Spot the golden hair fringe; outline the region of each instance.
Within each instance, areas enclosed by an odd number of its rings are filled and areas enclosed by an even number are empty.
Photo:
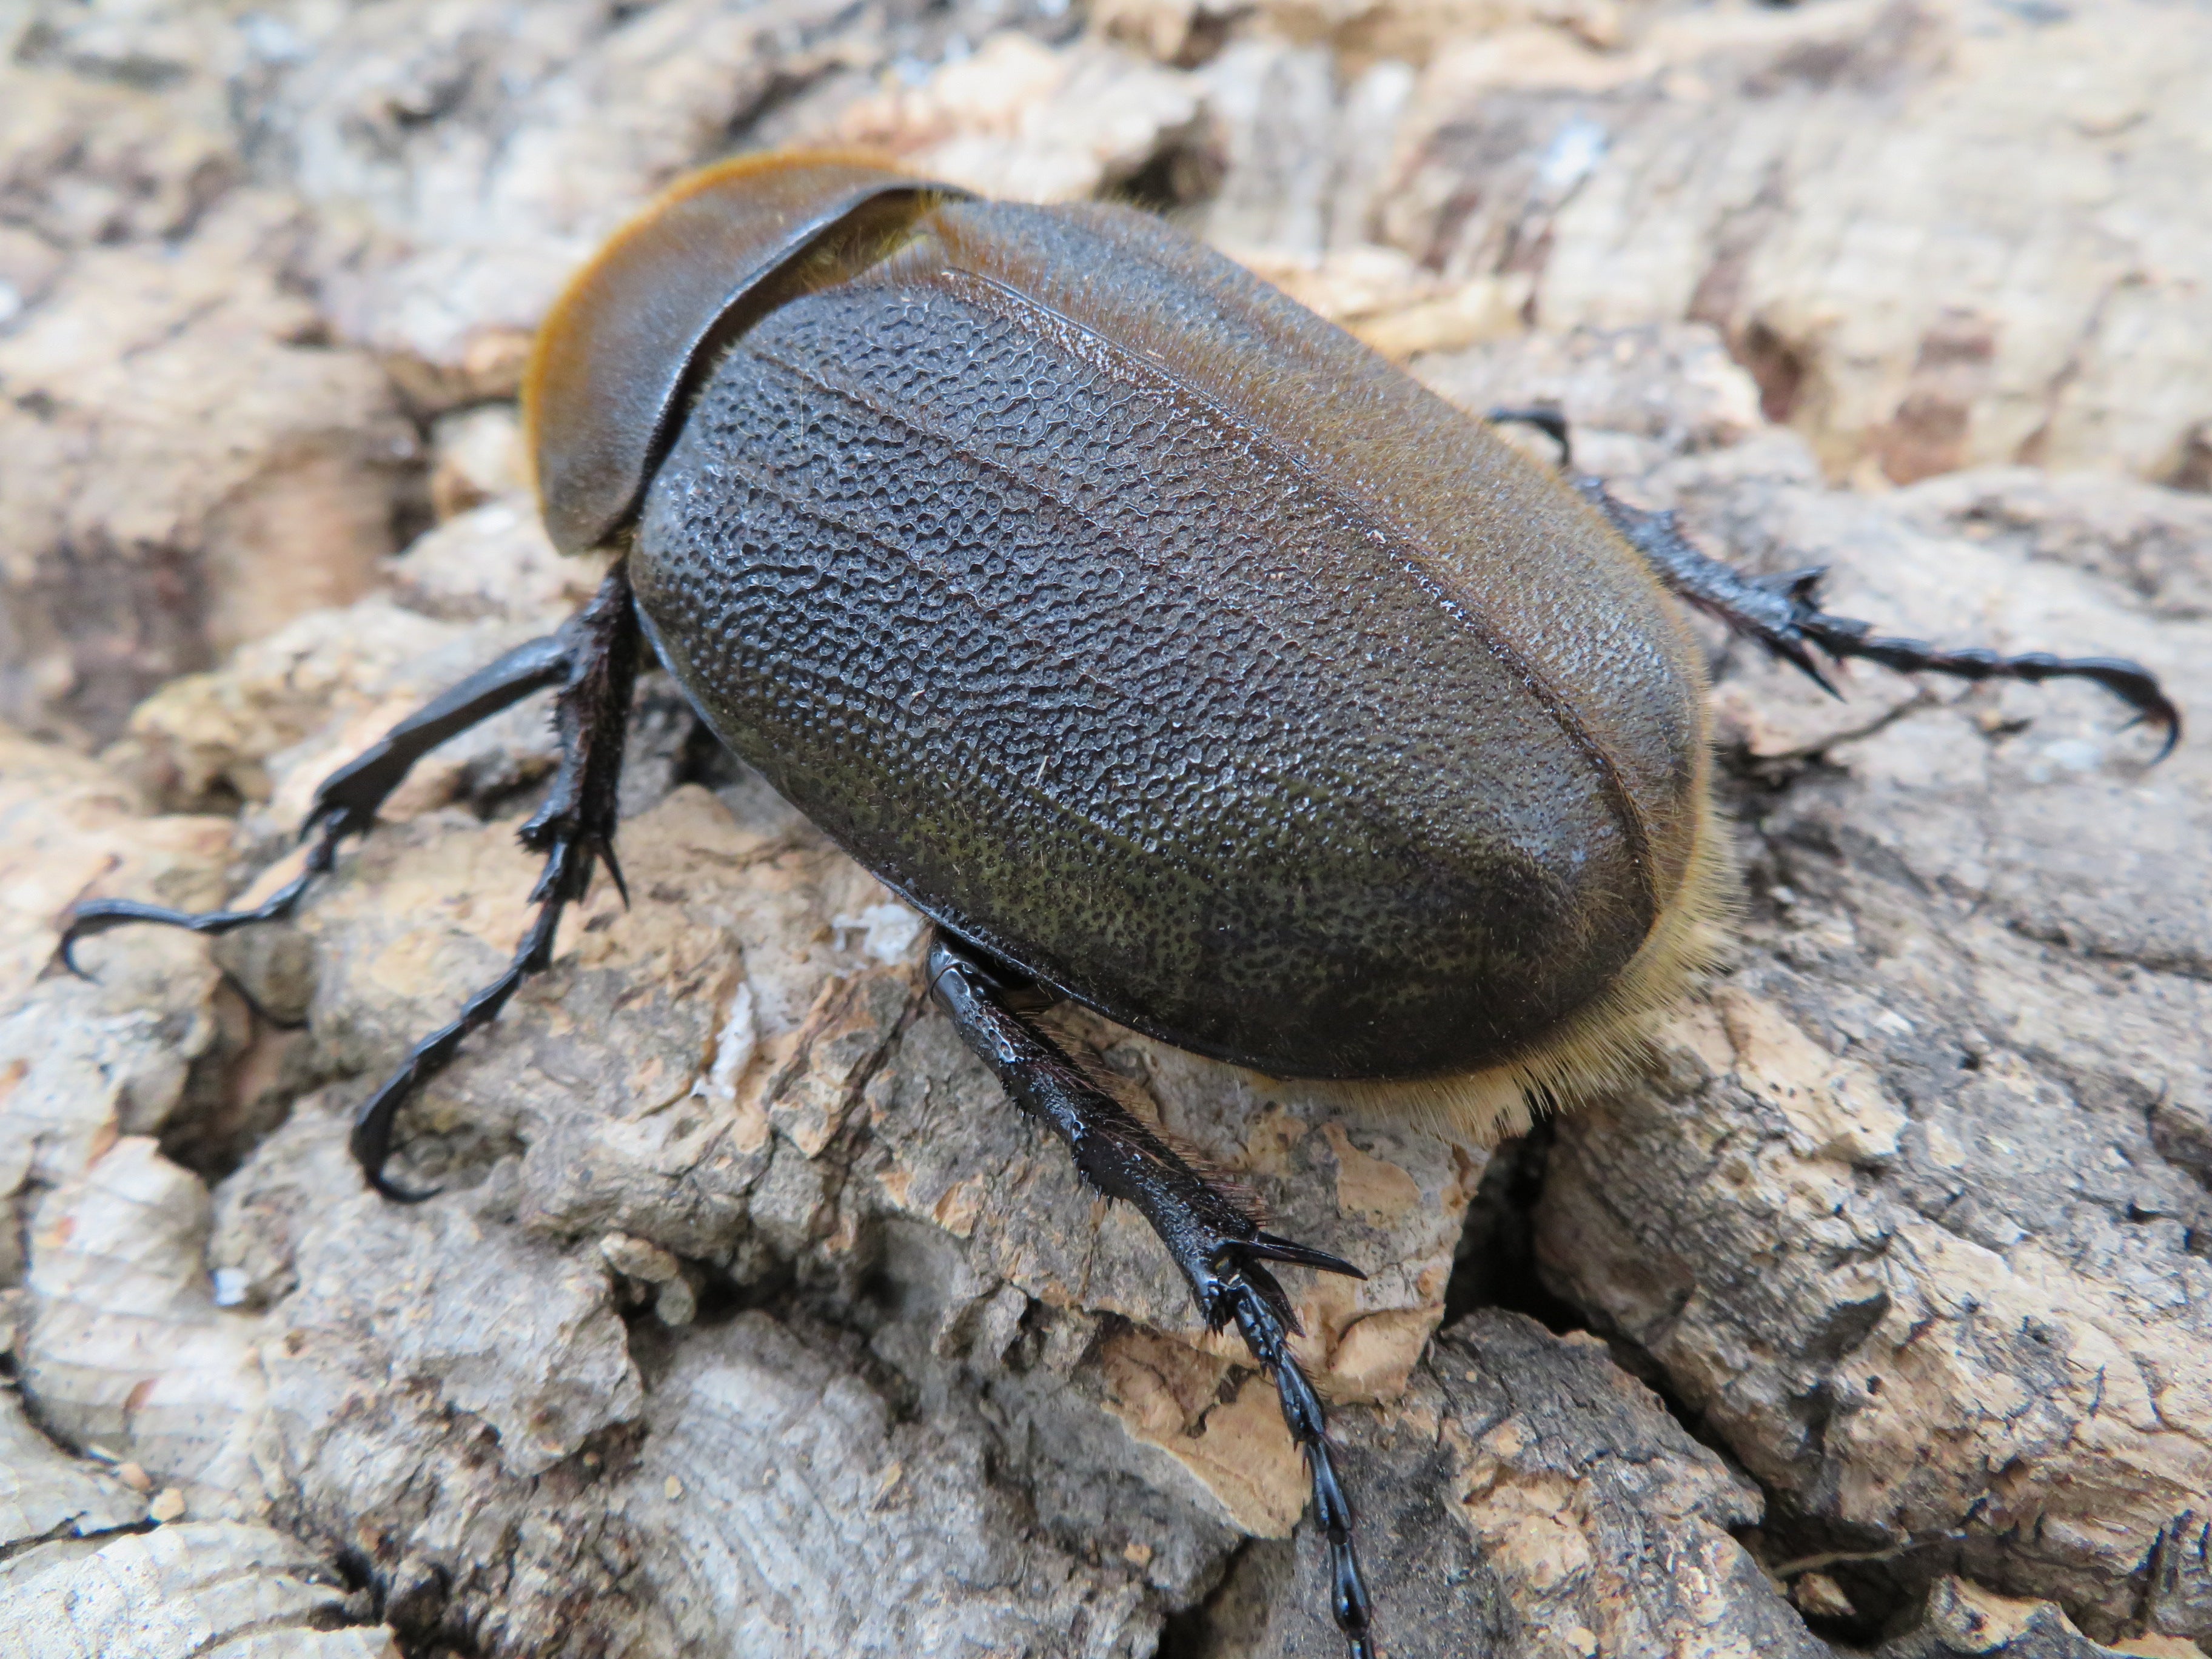
[[[1649,1065],[1657,1022],[1680,999],[1694,976],[1713,966],[1737,901],[1709,787],[1696,791],[1698,816],[1682,882],[1630,965],[1612,985],[1534,1049],[1507,1062],[1474,1073],[1407,1079],[1330,1081],[1266,1079],[1264,1086],[1340,1103],[1351,1109],[1405,1119],[1451,1138],[1490,1146],[1527,1131],[1543,1110],[1567,1110],[1630,1080]]]

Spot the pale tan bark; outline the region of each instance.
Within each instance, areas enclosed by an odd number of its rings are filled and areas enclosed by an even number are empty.
[[[598,573],[552,555],[520,489],[512,396],[526,332],[590,244],[675,171],[732,143],[863,138],[995,191],[1062,198],[1139,180],[1213,239],[1468,407],[1554,400],[1577,422],[1577,461],[1756,569],[1832,563],[1831,608],[1945,642],[2132,655],[2212,708],[2212,520],[2190,470],[2209,331],[2185,272],[2211,222],[2185,155],[2212,33],[2187,11],[1831,5],[1778,12],[1604,4],[1116,5],[1100,27],[788,3],[356,7],[37,8],[0,87],[0,376],[7,708],[75,744],[0,743],[0,1323],[17,1385],[0,1425],[0,1649],[41,1653],[932,1653],[1274,1655],[1333,1653],[1297,1455],[1237,1346],[1205,1332],[1146,1230],[1088,1194],[920,994],[920,921],[739,767],[708,763],[673,688],[651,676],[633,734],[621,850],[635,908],[602,884],[565,927],[555,963],[410,1112],[403,1174],[447,1189],[414,1209],[365,1193],[343,1148],[350,1108],[512,950],[534,871],[512,833],[555,758],[542,701],[528,702],[427,762],[293,923],[221,941],[120,930],[83,947],[94,984],[41,972],[69,902],[118,894],[198,906],[281,881],[314,782],[423,696],[568,614]],[[1391,1655],[1888,1652],[2183,1658],[2212,1640],[2211,776],[2194,735],[2162,768],[2093,690],[1966,691],[1856,670],[1839,702],[1714,635],[1721,774],[1746,900],[1729,961],[1670,1023],[1650,1078],[1499,1154],[1197,1061],[1079,1016],[1060,1024],[1166,1127],[1252,1187],[1280,1229],[1366,1266],[1366,1283],[1286,1273],[1340,1433]],[[394,515],[441,520],[386,564]],[[149,570],[215,599],[177,611]]]

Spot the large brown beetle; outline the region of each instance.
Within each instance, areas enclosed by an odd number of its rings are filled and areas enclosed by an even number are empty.
[[[410,718],[319,787],[304,872],[258,909],[193,916],[124,901],[81,906],[64,943],[131,921],[217,932],[283,915],[428,750],[534,690],[556,686],[563,764],[521,838],[546,856],[536,919],[507,972],[422,1044],[359,1113],[352,1150],[380,1192],[414,1199],[383,1175],[399,1107],[550,958],[559,917],[613,850],[617,774],[641,639],[647,639],[713,732],[939,927],[928,967],[936,999],[1018,1104],[1060,1135],[1091,1183],[1145,1214],[1217,1328],[1233,1322],[1276,1385],[1331,1549],[1334,1614],[1356,1655],[1374,1652],[1370,1611],[1318,1400],[1285,1343],[1296,1322],[1267,1262],[1357,1274],[1351,1264],[1272,1234],[1074,1066],[1029,1015],[1063,996],[1166,1042],[1275,1076],[1327,1079],[1493,1133],[1613,1074],[1697,961],[1719,888],[1701,657],[1669,589],[1821,678],[1811,650],[1977,678],[2090,678],[2176,735],[2179,718],[2149,674],[2129,662],[1937,651],[1818,611],[1810,574],[1778,584],[1745,579],[1585,478],[1559,479],[1243,270],[1133,210],[991,204],[850,155],[744,159],[680,183],[613,240],[568,290],[542,331],[525,392],[544,520],[562,549],[620,554],[596,599],[560,632],[516,649]]]

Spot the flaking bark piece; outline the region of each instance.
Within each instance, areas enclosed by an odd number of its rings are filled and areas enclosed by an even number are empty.
[[[69,1457],[29,1422],[15,1395],[0,1392],[0,1560],[40,1540],[58,1537],[87,1537],[136,1524],[146,1516],[147,1499],[90,1462]]]
[[[1758,1521],[1763,1503],[1755,1487],[1689,1437],[1649,1389],[1624,1373],[1595,1338],[1555,1336],[1522,1315],[1485,1309],[1441,1333],[1396,1404],[1343,1419],[1346,1477],[1362,1494],[1364,1558],[1379,1605],[1390,1609],[1393,1652],[1420,1656],[1484,1652],[1497,1659],[1596,1654],[1758,1653],[1771,1659],[1827,1659],[1827,1654],[1731,1532]],[[1309,1520],[1289,1544],[1253,1546],[1209,1608],[1205,1659],[1330,1659],[1340,1650],[1325,1620],[1326,1591]]]
[[[263,1436],[265,1392],[257,1346],[264,1329],[259,1318],[217,1309],[204,1262],[210,1203],[199,1178],[165,1159],[152,1139],[131,1135],[118,1141],[79,1179],[49,1194],[33,1216],[29,1277],[31,1325],[24,1346],[23,1386],[46,1426],[79,1445],[94,1445],[138,1462],[157,1479],[181,1488],[196,1513],[258,1514],[266,1499],[271,1447]]]
[[[2116,1652],[2086,1638],[2054,1603],[2017,1600],[1996,1595],[1958,1577],[1946,1576],[1932,1584],[1920,1621],[1910,1632],[1881,1646],[1876,1659],[2106,1659]],[[2169,1659],[2178,1659],[2187,1644],[2173,1641]],[[2154,1651],[2156,1644],[2138,1651]]]
[[[187,1522],[116,1536],[90,1553],[64,1552],[52,1545],[9,1564],[0,1579],[0,1649],[18,1659],[400,1659],[392,1635],[384,1628],[327,1628],[341,1613],[345,1592],[325,1565],[299,1542],[262,1526],[216,1521]]]
[[[287,1439],[303,1462],[341,1452],[363,1428],[345,1395],[344,1375],[382,1379],[395,1394],[427,1394],[435,1409],[480,1420],[496,1437],[498,1462],[512,1475],[528,1480],[574,1454],[592,1437],[639,1417],[642,1388],[597,1252],[563,1253],[451,1200],[409,1211],[362,1190],[330,1206],[310,1221],[296,1251],[299,1290],[283,1305],[284,1342],[268,1358],[274,1405]]]
[[[957,1401],[924,1421],[908,1420],[836,1353],[762,1314],[750,1313],[686,1342],[649,1401],[648,1431],[635,1474],[611,1505],[637,1536],[654,1540],[641,1564],[653,1601],[700,1650],[832,1659],[852,1654],[1029,1652],[1094,1659],[1150,1651],[1155,1627],[1142,1574],[1124,1559],[1085,1563],[1034,1533],[1012,1494],[991,1478],[979,1416]]]

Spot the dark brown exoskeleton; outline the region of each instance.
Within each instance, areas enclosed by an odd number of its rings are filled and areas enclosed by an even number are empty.
[[[536,919],[507,972],[418,1048],[358,1115],[352,1150],[379,1191],[411,1199],[383,1174],[399,1108],[550,957],[558,919],[612,850],[622,733],[646,641],[716,736],[938,927],[928,970],[937,1000],[1018,1103],[1063,1139],[1088,1181],[1151,1222],[1214,1328],[1234,1324],[1277,1387],[1331,1552],[1334,1613],[1356,1656],[1374,1653],[1373,1622],[1319,1401],[1285,1344],[1296,1322],[1270,1262],[1358,1274],[1352,1264],[1273,1235],[1072,1064],[1030,1015],[1063,996],[1165,1042],[1278,1077],[1335,1079],[1376,1104],[1410,1102],[1492,1133],[1613,1075],[1698,959],[1719,889],[1702,658],[1669,590],[1821,678],[1812,651],[1978,678],[2089,678],[2175,735],[2179,716],[2149,674],[2129,662],[1937,651],[1818,611],[1812,577],[1750,580],[1582,477],[1562,481],[1243,270],[1134,211],[991,204],[848,155],[746,159],[685,180],[618,235],[573,284],[543,330],[525,393],[544,522],[562,550],[619,553],[594,602],[556,634],[515,650],[411,717],[319,788],[306,872],[257,910],[191,916],[123,901],[81,906],[64,944],[130,921],[217,932],[285,914],[424,752],[536,689],[556,687],[563,764],[522,840],[546,855]]]

